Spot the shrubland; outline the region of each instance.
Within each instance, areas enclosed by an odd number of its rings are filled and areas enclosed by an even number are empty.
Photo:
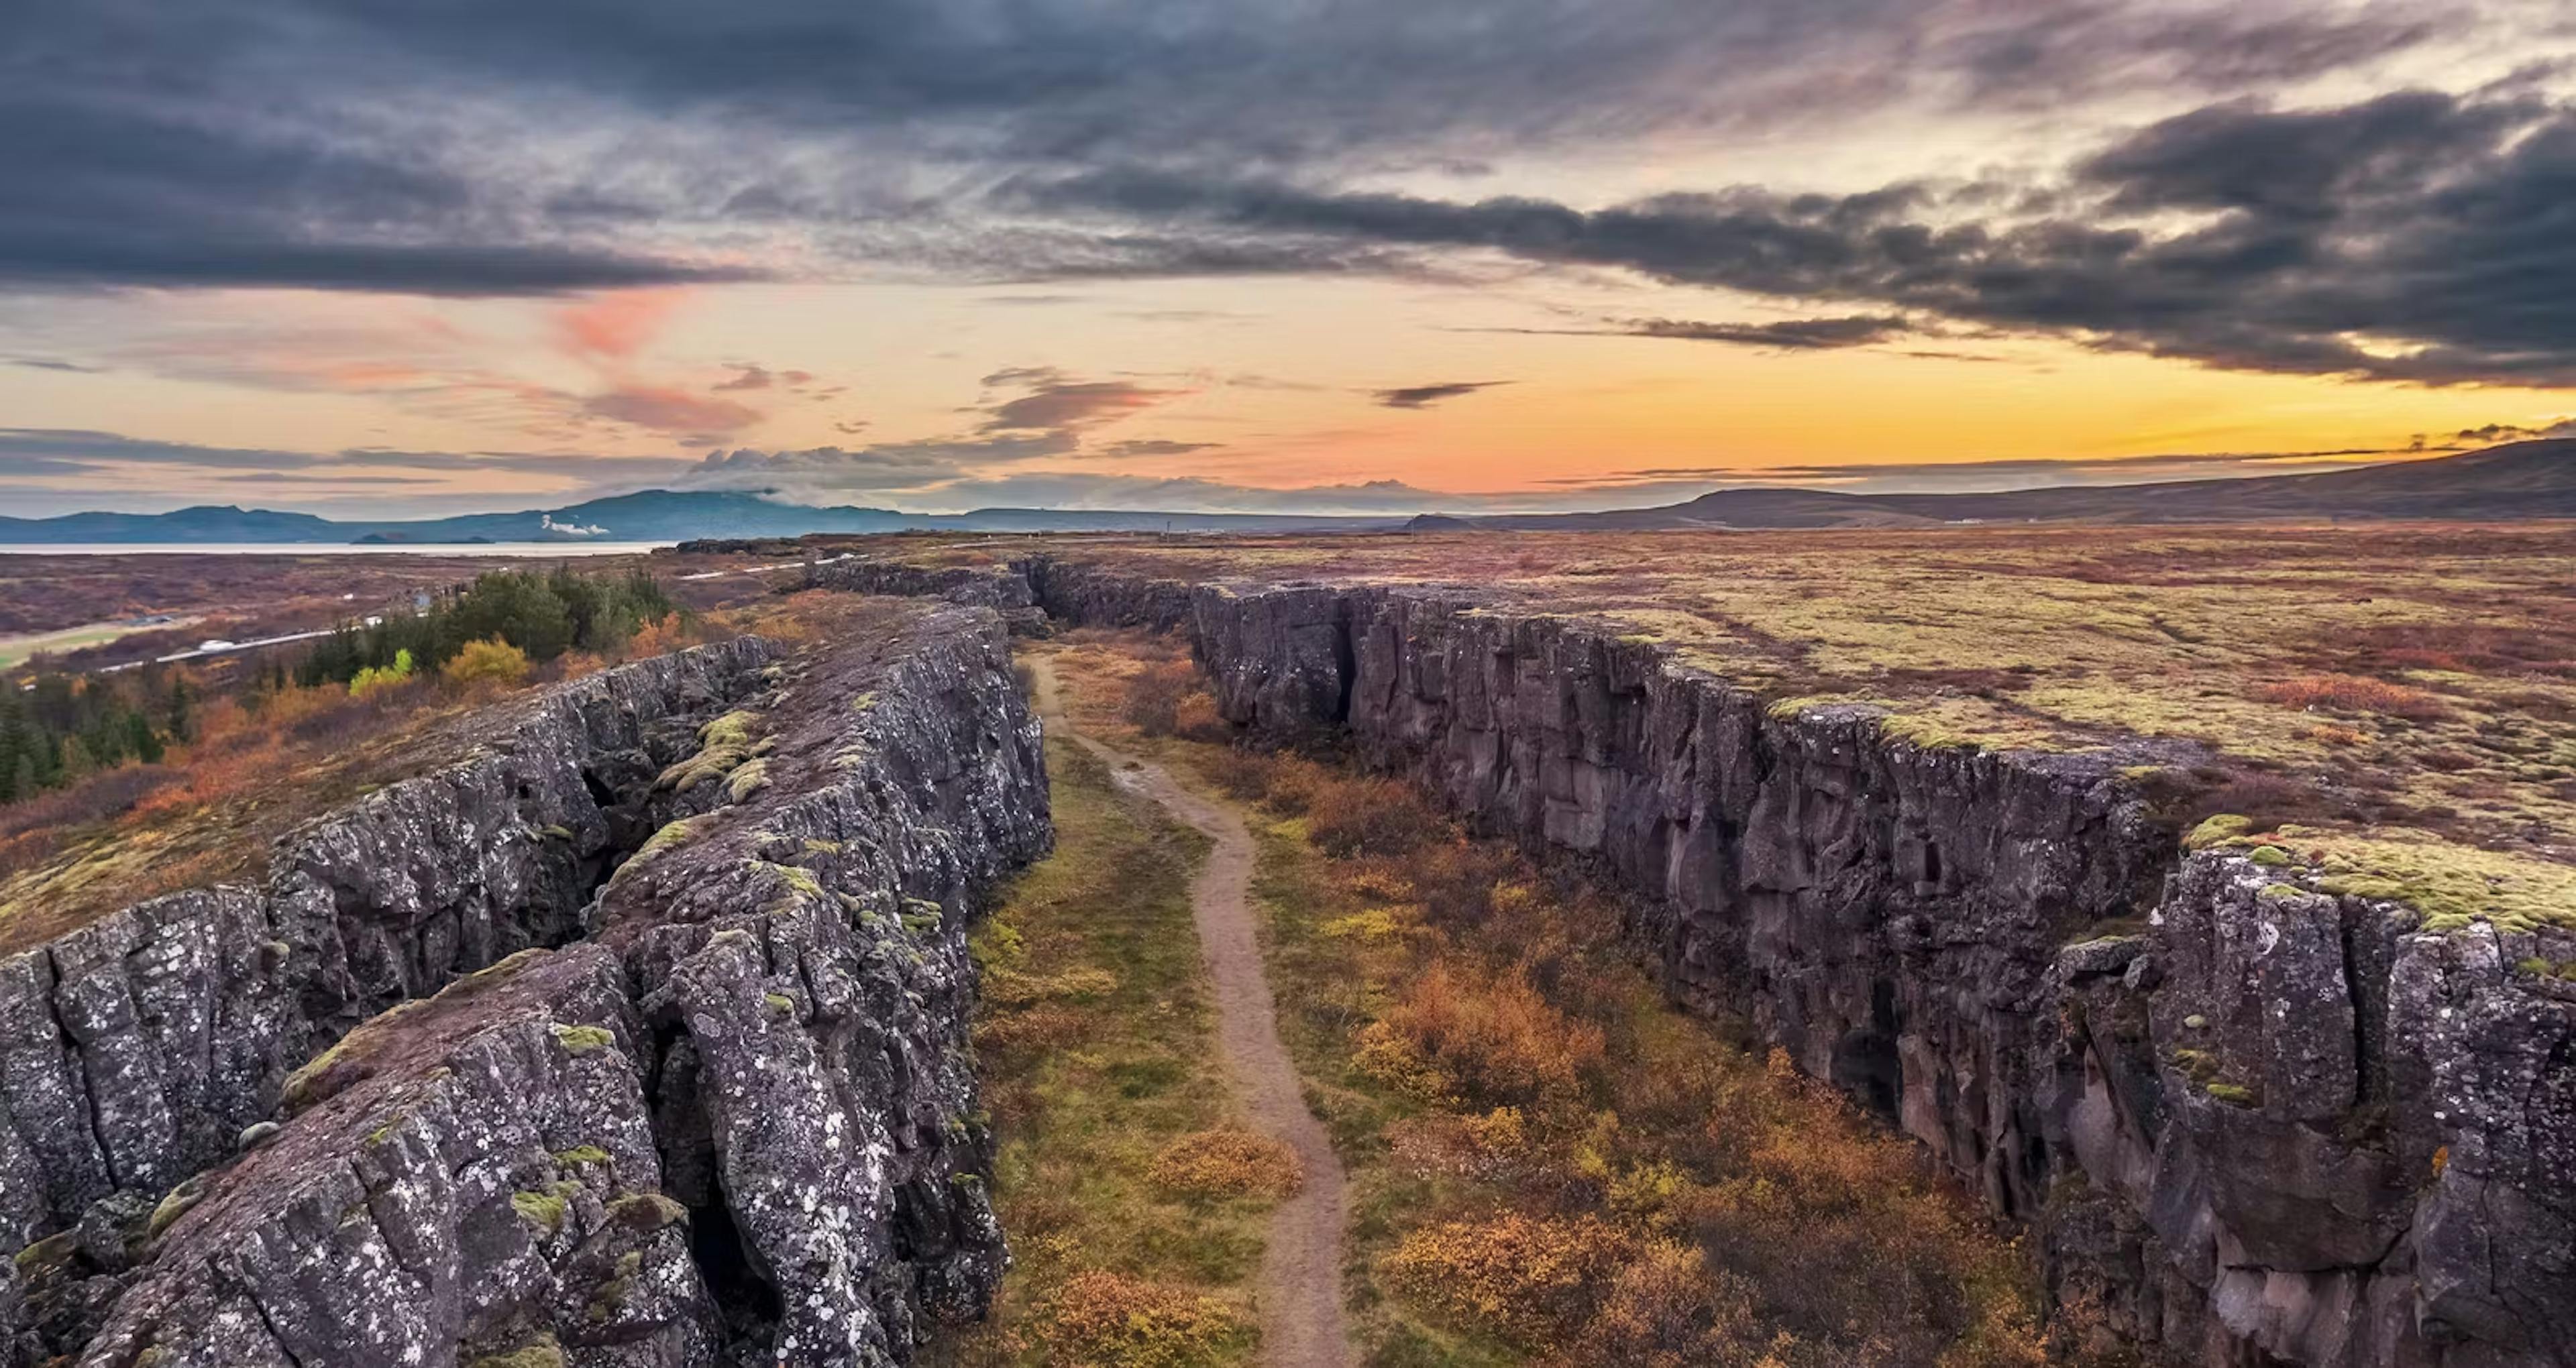
[[[2109,752],[2177,836],[2214,813],[2334,835],[2349,845],[2392,835],[2391,862],[2442,862],[2426,843],[2495,857],[2468,861],[2532,890],[2562,885],[2576,866],[2576,525],[2381,524],[2362,526],[2154,527],[1987,525],[1898,530],[1444,533],[1333,536],[980,539],[908,552],[921,561],[1000,563],[1037,553],[1147,576],[1247,587],[1293,581],[1408,588],[1493,616],[1520,613],[1583,621],[1610,638],[1749,691],[1783,715],[1824,703],[1876,706],[1889,743],[1935,749]],[[2412,889],[2423,882],[2396,867],[2367,874],[2370,887]],[[2576,906],[2541,918],[2576,925]]]
[[[272,840],[307,815],[450,757],[474,740],[466,715],[521,690],[741,629],[729,616],[706,620],[677,608],[650,576],[634,569],[595,574],[560,569],[492,571],[429,599],[422,611],[345,625],[310,645],[277,647],[242,661],[186,662],[112,674],[37,670],[0,685],[0,944],[30,943],[117,905],[184,888],[257,874]],[[764,605],[758,612],[783,619],[793,610]]]
[[[1799,1368],[1857,1364],[2030,1365],[2046,1358],[2028,1262],[1965,1196],[1928,1172],[1915,1150],[1732,1022],[1678,1011],[1644,970],[1623,928],[1630,906],[1613,892],[1458,831],[1408,785],[1319,756],[1241,750],[1121,719],[1186,715],[1190,699],[1137,710],[1135,695],[1161,692],[1178,649],[1169,641],[1075,632],[1054,656],[1085,726],[1104,728],[1248,806],[1260,841],[1266,953],[1291,1050],[1352,1174],[1348,1293],[1372,1365],[1581,1363]]]

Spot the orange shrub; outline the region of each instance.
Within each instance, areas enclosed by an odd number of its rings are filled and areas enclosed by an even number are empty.
[[[1381,776],[1335,778],[1318,787],[1308,806],[1310,837],[1316,846],[1335,858],[1370,856],[1401,857],[1427,845],[1448,841],[1452,834],[1448,823],[1412,784]]]
[[[1076,1274],[1059,1290],[1051,1305],[1052,1334],[1048,1341],[1056,1362],[1105,1368],[1188,1368],[1222,1361],[1250,1339],[1250,1329],[1224,1303],[1206,1296],[1105,1271]]]
[[[1752,1290],[1739,1276],[1710,1272],[1703,1251],[1673,1240],[1647,1241],[1637,1257],[1618,1269],[1596,1314],[1584,1328],[1575,1357],[1583,1362],[1622,1365],[1632,1368],[1712,1368],[1757,1362],[1766,1341],[1755,1321]]]
[[[469,688],[488,683],[503,687],[514,685],[526,679],[530,664],[524,651],[497,638],[470,642],[441,667],[441,676],[452,685]]]
[[[624,647],[624,653],[632,659],[663,654],[690,644],[680,613],[673,612],[658,620],[644,624]]]
[[[1362,1032],[1361,1061],[1364,1071],[1387,1070],[1398,1085],[1418,1094],[1434,1080],[1449,1085],[1441,1089],[1486,1106],[1568,1100],[1580,1094],[1586,1072],[1600,1066],[1606,1042],[1601,1027],[1567,1017],[1515,972],[1480,982],[1453,969],[1447,960],[1435,958],[1377,1023]],[[1424,1065],[1432,1078],[1403,1082],[1399,1060]]]
[[[1219,1129],[1191,1133],[1177,1138],[1156,1157],[1149,1176],[1157,1186],[1181,1195],[1200,1197],[1266,1196],[1280,1201],[1295,1194],[1304,1183],[1303,1167],[1294,1151],[1276,1139],[1241,1129]]]
[[[1388,1286],[1412,1302],[1502,1334],[1525,1345],[1541,1348],[1565,1344],[1579,1332],[1633,1250],[1627,1237],[1595,1217],[1543,1218],[1508,1212],[1486,1220],[1439,1223],[1413,1230],[1378,1264],[1379,1276]]]
[[[2304,710],[2318,708],[2426,720],[2447,715],[2450,708],[2437,694],[2364,676],[2336,674],[2312,674],[2258,688],[2258,699]]]

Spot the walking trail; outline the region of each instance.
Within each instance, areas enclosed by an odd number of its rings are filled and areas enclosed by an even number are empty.
[[[1258,1285],[1264,1363],[1277,1368],[1349,1368],[1354,1362],[1341,1302],[1340,1248],[1346,1213],[1344,1172],[1324,1127],[1305,1104],[1297,1072],[1276,1027],[1274,1002],[1257,941],[1249,887],[1256,853],[1250,832],[1236,811],[1184,789],[1162,768],[1082,734],[1061,707],[1050,661],[1034,660],[1040,710],[1048,720],[1109,765],[1117,785],[1156,803],[1214,843],[1192,886],[1193,920],[1214,988],[1222,1055],[1233,1089],[1252,1128],[1289,1144],[1304,1167],[1302,1190],[1274,1210]]]

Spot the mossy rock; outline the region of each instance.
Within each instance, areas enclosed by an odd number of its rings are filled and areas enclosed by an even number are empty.
[[[677,1201],[659,1192],[637,1192],[622,1195],[607,1203],[606,1214],[608,1221],[634,1231],[647,1232],[690,1222],[688,1209]]]
[[[593,1025],[572,1025],[558,1022],[551,1024],[551,1030],[556,1040],[567,1052],[577,1056],[605,1047],[613,1046],[617,1041],[614,1033],[605,1028]]]
[[[2250,817],[2237,814],[2218,814],[2205,819],[2185,836],[2182,843],[2185,849],[2195,851],[2220,847],[2247,834],[2252,828],[2253,822]]]
[[[769,763],[763,759],[750,759],[731,772],[726,782],[727,797],[731,802],[740,803],[769,786]]]
[[[582,1189],[580,1184],[569,1182],[557,1182],[544,1191],[516,1191],[511,1196],[511,1204],[521,1218],[551,1234],[562,1230],[569,1213],[569,1197]]]
[[[466,1368],[564,1368],[565,1358],[558,1342],[551,1334],[545,1334],[508,1352],[473,1359]]]
[[[203,1201],[208,1192],[201,1176],[183,1181],[167,1193],[151,1213],[144,1235],[146,1241],[157,1240],[170,1226]]]

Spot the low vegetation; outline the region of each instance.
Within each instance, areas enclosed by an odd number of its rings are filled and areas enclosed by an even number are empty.
[[[440,762],[479,739],[459,719],[520,689],[589,673],[617,660],[656,654],[736,629],[732,621],[704,621],[676,609],[649,577],[632,570],[595,575],[559,570],[487,572],[414,615],[389,615],[373,625],[351,624],[305,647],[280,647],[235,670],[174,665],[110,674],[43,670],[0,692],[0,946],[27,945],[115,906],[161,893],[258,873],[273,839],[312,813]]]
[[[1737,1027],[1672,1009],[1619,935],[1625,905],[1605,891],[1541,872],[1510,848],[1466,839],[1406,786],[1307,757],[1242,752],[1191,738],[1185,725],[1153,734],[1124,724],[1133,693],[1157,689],[1173,645],[1078,632],[1056,658],[1082,717],[1248,805],[1263,850],[1257,889],[1267,909],[1266,950],[1292,1052],[1352,1174],[1348,1295],[1372,1365],[1566,1363],[1793,1367],[1860,1364],[2027,1365],[2045,1358],[2026,1259],[1959,1194],[1925,1175],[1914,1150]]]
[[[2364,528],[1947,527],[1929,530],[1136,539],[1122,542],[980,541],[911,553],[924,561],[1008,560],[1038,550],[1176,579],[1420,584],[1488,606],[1588,618],[1612,636],[1730,680],[1791,708],[1858,702],[1887,709],[1890,738],[1926,748],[2080,750],[2146,740],[2161,744],[2144,786],[2180,830],[2215,812],[2368,840],[2389,832],[2417,866],[2430,840],[2513,863],[2507,883],[2547,887],[2576,865],[2576,527],[2379,524]],[[2370,875],[2413,887],[2402,869]]]
[[[1154,1368],[1250,1362],[1258,1341],[1250,1294],[1269,1208],[1298,1183],[1294,1157],[1231,1123],[1214,1037],[1214,1011],[1191,922],[1188,881],[1205,848],[1204,837],[1116,790],[1104,764],[1072,743],[1051,738],[1048,751],[1057,839],[1054,855],[1022,876],[974,936],[984,987],[973,1038],[998,1146],[994,1196],[1015,1256],[992,1321],[932,1350],[948,1363],[979,1365],[1034,1363]]]

